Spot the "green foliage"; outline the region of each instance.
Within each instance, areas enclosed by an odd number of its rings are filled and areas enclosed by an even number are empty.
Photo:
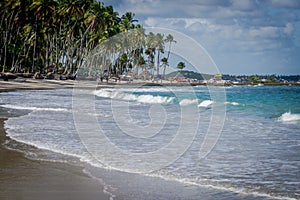
[[[260,82],[261,79],[257,76],[250,76],[249,79],[250,80],[254,83],[256,83]]]
[[[114,10],[112,6],[107,6],[95,0],[17,0],[13,1],[9,0],[0,1],[0,18],[6,20],[0,20],[0,25],[1,29],[0,34],[0,66],[5,66],[6,68],[2,67],[2,72],[8,68],[15,73],[29,67],[31,72],[38,71],[44,71],[43,68],[53,64],[57,66],[60,61],[65,68],[65,72],[75,70],[77,65],[82,64],[87,53],[101,42],[106,39],[122,31],[127,31],[136,27],[135,23],[137,22],[134,14],[129,12],[120,17],[118,13]]]
[[[177,64],[177,68],[181,70],[185,68],[186,67],[184,62],[180,62]]]
[[[181,72],[177,71],[169,73],[171,74],[166,75],[167,78],[172,77],[182,77],[191,79],[204,80],[204,79],[208,80],[214,77],[214,75],[206,74],[201,74],[196,72],[184,70],[179,71]]]
[[[168,59],[165,57],[160,60],[164,63],[162,64],[165,64],[167,65],[168,63]]]
[[[155,71],[159,75],[160,68],[163,67],[163,78],[168,64],[172,43],[176,42],[171,34],[166,35],[159,33],[150,33],[146,35],[145,31],[135,18],[135,14],[131,12],[127,12],[121,16],[116,12],[112,6],[105,6],[104,3],[93,0],[5,0],[0,2],[0,48],[0,71],[42,73],[47,73],[49,66],[56,72],[62,74],[75,73],[85,62],[90,52],[101,44],[105,50],[104,54],[101,59],[101,65],[96,62],[96,68],[103,71],[105,70],[111,73],[121,73],[129,71],[134,68],[140,68],[151,70],[153,75]],[[108,38],[114,39],[112,36],[122,32],[127,32],[129,35],[127,43],[134,46],[123,48],[129,45],[121,44],[115,41],[104,44]],[[161,55],[165,53],[165,49],[166,43],[168,46],[168,55],[161,59]],[[184,62],[181,69],[185,67]]]

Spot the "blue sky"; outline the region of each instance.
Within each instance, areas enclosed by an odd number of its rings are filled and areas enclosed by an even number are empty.
[[[105,5],[112,5],[121,15],[128,11],[135,13],[139,23],[146,27],[160,27],[167,28],[179,31],[191,37],[204,47],[213,59],[218,67],[221,73],[230,74],[300,74],[300,0],[104,0]]]

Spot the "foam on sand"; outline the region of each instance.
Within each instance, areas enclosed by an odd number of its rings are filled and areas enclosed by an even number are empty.
[[[25,110],[40,111],[46,111],[61,112],[68,112],[68,110],[63,108],[42,108],[36,107],[24,106],[20,106],[7,104],[5,105],[1,105],[1,107],[12,109],[19,110]]]

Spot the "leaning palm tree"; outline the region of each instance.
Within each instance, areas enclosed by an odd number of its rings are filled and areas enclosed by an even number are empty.
[[[169,59],[171,48],[171,46],[173,42],[176,43],[176,41],[175,41],[173,36],[170,34],[169,33],[166,37],[166,39],[164,41],[169,43],[169,48],[167,57],[167,61]]]

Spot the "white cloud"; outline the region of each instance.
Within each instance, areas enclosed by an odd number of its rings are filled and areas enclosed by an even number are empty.
[[[281,7],[289,8],[298,9],[300,8],[300,1],[298,0],[269,0],[269,2],[272,6]]]
[[[294,31],[294,27],[293,24],[289,23],[288,22],[284,28],[284,33],[288,35],[289,36],[291,36]]]
[[[300,53],[296,47],[299,46],[300,26],[300,0],[175,0],[171,1],[161,0],[124,0],[118,2],[117,7],[119,13],[123,13],[127,11],[135,12],[137,20],[145,26],[156,27],[164,27],[180,31],[192,37],[214,54],[223,58],[222,61],[230,63],[229,59],[226,55],[242,54],[261,55],[268,53],[271,60],[269,62],[279,65],[280,62],[276,60],[276,56],[271,56],[271,51],[275,55],[282,55],[281,52],[287,49],[293,49],[290,51]],[[295,62],[295,59],[290,62]]]
[[[271,38],[269,39],[274,38],[278,38],[280,36],[279,31],[280,30],[276,27],[272,27],[268,26],[266,27],[262,27],[251,29],[249,31],[249,36],[252,38]]]
[[[224,51],[228,50],[233,51],[248,51],[252,52],[259,51],[275,49],[276,47],[283,46],[283,44],[280,39],[282,30],[287,34],[293,32],[291,25],[287,25],[285,28],[268,26],[262,27],[250,27],[246,28],[238,24],[232,24],[226,25],[220,24],[216,24],[211,21],[207,19],[195,18],[156,18],[150,17],[144,22],[149,26],[153,26],[164,27],[181,31],[191,36],[196,38],[207,46],[214,48],[218,48],[220,51]]]
[[[254,1],[250,0],[232,0],[232,7],[234,10],[245,11],[254,11],[252,10],[256,9],[256,5]]]

